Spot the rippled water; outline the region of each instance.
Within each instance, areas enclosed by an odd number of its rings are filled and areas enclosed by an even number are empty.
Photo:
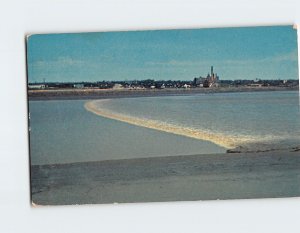
[[[93,101],[94,109],[107,113],[113,114],[114,119],[127,117],[127,123],[132,117],[131,123],[137,122],[142,126],[147,126],[147,122],[151,121],[155,124],[152,128],[164,130],[163,124],[174,127],[175,130],[190,132],[201,134],[202,133],[217,136],[216,140],[210,140],[226,147],[226,143],[217,140],[229,139],[227,147],[238,146],[242,145],[254,148],[261,147],[265,149],[283,148],[297,146],[299,145],[300,132],[299,91],[283,91],[281,92],[253,92],[231,93],[198,94],[186,96],[152,97],[132,98]]]
[[[287,92],[220,93],[212,94],[201,94],[186,96],[150,97],[127,98],[107,100],[30,101],[29,105],[30,117],[30,151],[32,164],[47,164],[134,158],[196,154],[223,153],[229,148],[241,145],[256,149],[262,148],[266,149],[283,148],[299,146],[300,130],[299,105],[299,94],[295,91]],[[91,113],[85,108],[89,103],[93,108]]]

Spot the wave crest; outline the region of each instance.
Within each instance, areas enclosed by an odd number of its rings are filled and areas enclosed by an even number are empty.
[[[97,115],[107,118],[116,120],[130,124],[147,128],[161,131],[174,134],[196,139],[202,140],[209,141],[225,148],[230,149],[236,148],[238,145],[249,142],[251,140],[248,138],[243,138],[239,137],[238,139],[233,137],[228,136],[220,133],[215,133],[207,131],[185,127],[180,126],[164,122],[149,119],[145,119],[131,116],[122,114],[105,109],[103,106],[99,106],[99,104],[105,102],[110,101],[110,99],[106,99],[102,100],[95,100],[86,102],[84,106],[87,110]]]

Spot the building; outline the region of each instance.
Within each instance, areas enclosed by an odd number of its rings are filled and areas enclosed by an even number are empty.
[[[28,87],[28,89],[45,89],[46,85],[45,87],[45,84],[29,84]]]
[[[119,89],[123,89],[123,85],[121,84],[116,83],[115,85],[114,83],[113,89],[116,89],[114,90]]]
[[[217,86],[219,81],[219,75],[218,77],[217,73],[214,73],[213,68],[213,66],[211,66],[211,72],[207,74],[207,76],[206,77],[202,77],[194,78],[193,84],[195,85],[193,86],[204,87],[210,87]]]
[[[73,87],[79,89],[80,89],[84,88],[84,84],[80,83],[76,83],[78,84],[74,84]]]

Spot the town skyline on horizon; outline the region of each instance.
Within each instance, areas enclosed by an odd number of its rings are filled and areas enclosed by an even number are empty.
[[[291,26],[271,26],[263,27],[258,27],[220,28],[144,31],[112,32],[61,34],[40,34],[29,36],[27,43],[28,82],[83,82],[139,80],[153,79],[158,80],[191,80],[198,76],[206,77],[212,64],[220,79],[227,80],[245,79],[250,80],[298,79],[297,31]]]

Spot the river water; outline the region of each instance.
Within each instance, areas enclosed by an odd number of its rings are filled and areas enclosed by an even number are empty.
[[[30,148],[32,164],[43,164],[64,163],[147,157],[198,154],[223,153],[228,149],[241,146],[250,150],[263,150],[299,147],[300,135],[299,92],[294,91],[254,92],[198,94],[178,96],[124,98],[105,100],[68,100],[46,101],[29,101],[30,121]]]

